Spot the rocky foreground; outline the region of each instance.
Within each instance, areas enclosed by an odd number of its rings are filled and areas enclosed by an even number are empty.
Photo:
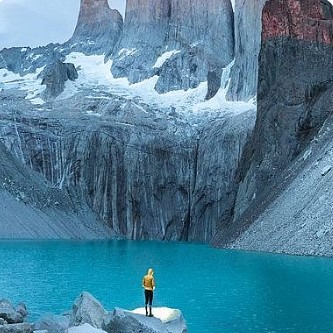
[[[16,310],[8,300],[0,300],[0,333],[99,333],[107,332],[112,333],[135,333],[139,332],[156,333],[187,333],[187,328],[186,323],[180,311],[175,309],[165,308],[153,308],[154,317],[146,317],[140,309],[132,311],[116,308],[111,313],[104,309],[100,302],[87,292],[82,292],[73,304],[72,310],[65,314],[59,315],[48,314],[43,316],[34,323],[26,321],[28,313],[26,306],[22,303],[18,304]]]

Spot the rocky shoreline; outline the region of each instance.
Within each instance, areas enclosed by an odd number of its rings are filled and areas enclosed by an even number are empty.
[[[71,310],[61,315],[48,314],[42,315],[36,322],[31,323],[27,320],[28,312],[26,305],[22,302],[15,308],[10,301],[4,299],[0,300],[0,333],[101,333],[105,332],[112,333],[132,333],[137,332],[160,333],[187,333],[187,329],[186,322],[180,310],[167,308],[154,308],[154,318],[146,317],[141,308],[131,311],[119,308],[116,308],[110,312],[105,309],[97,299],[87,292],[82,292],[74,302]]]

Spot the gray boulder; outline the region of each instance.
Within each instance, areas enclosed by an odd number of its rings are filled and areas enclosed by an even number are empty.
[[[0,326],[0,333],[31,333],[33,332],[32,325],[29,323],[19,323],[15,324],[7,324]]]
[[[108,314],[105,318],[103,324],[102,329],[110,333],[135,333],[139,332],[152,333],[187,333],[187,327],[184,319],[180,311],[177,309],[175,316],[168,320],[163,321],[156,317],[147,317],[144,315],[118,308],[115,308],[113,312]],[[156,311],[156,307],[154,310]]]
[[[16,306],[16,312],[20,313],[23,317],[26,317],[28,315],[28,311],[26,305],[22,302],[20,303]]]
[[[22,315],[14,309],[14,308],[10,301],[6,300],[7,299],[4,299],[0,300],[0,318],[2,318],[9,324],[11,324],[22,323],[24,319]]]
[[[103,321],[103,319],[107,312],[100,303],[100,302],[87,292],[82,292],[79,296],[75,301],[73,305],[72,312],[70,318],[69,326],[78,326],[87,323],[97,328],[101,328]]]
[[[105,333],[105,331],[94,327],[87,323],[82,325],[68,328],[69,329],[65,332],[68,333],[88,333],[86,332],[93,333]],[[34,333],[36,333],[35,331]]]
[[[34,331],[41,331],[45,330],[49,333],[60,333],[65,332],[65,331],[69,326],[69,316],[63,315],[45,314],[34,323],[33,327]]]

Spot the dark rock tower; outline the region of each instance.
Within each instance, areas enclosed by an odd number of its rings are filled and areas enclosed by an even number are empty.
[[[121,14],[116,10],[109,9],[108,0],[81,0],[80,11],[76,27],[73,36],[69,42],[73,49],[81,50],[87,53],[104,53],[113,49],[119,38],[122,30],[123,22]]]
[[[278,195],[281,174],[306,147],[319,131],[325,121],[333,112],[333,11],[332,6],[327,0],[268,0],[265,5],[262,16],[262,38],[259,65],[257,109],[257,115],[255,127],[252,136],[246,145],[238,175],[239,188],[235,200],[233,222],[222,228],[215,241],[216,244],[224,243],[238,234],[254,220],[259,207],[263,208],[273,199],[272,194]]]

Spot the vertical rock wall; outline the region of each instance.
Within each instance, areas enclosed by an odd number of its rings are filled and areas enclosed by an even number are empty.
[[[169,0],[128,0],[126,3],[126,10],[123,33],[120,41],[113,53],[112,60],[113,58],[112,74],[116,77],[127,77],[131,83],[139,82],[153,75],[153,67],[158,57],[163,51],[165,41],[167,37],[168,23],[170,12],[170,8]]]
[[[231,78],[227,98],[231,100],[239,100],[246,101],[254,97],[257,93],[258,75],[258,61],[261,42],[261,31],[262,27],[261,20],[262,10],[266,1],[267,0],[258,0],[254,1],[242,0],[235,0],[235,62],[231,72]]]
[[[171,8],[168,33],[167,48],[173,50],[180,50],[164,63],[159,73],[159,78],[155,87],[157,91],[162,93],[172,90],[194,88],[198,86],[200,82],[210,80],[209,73],[214,73],[220,80],[222,75],[222,69],[228,65],[232,60],[234,56],[234,49],[233,12],[230,0],[222,1],[211,1],[207,2],[200,0],[186,0],[181,2],[171,0]],[[215,94],[220,87],[220,83],[216,80],[219,84],[213,88],[214,92],[206,96],[210,97]]]
[[[320,129],[325,120],[333,111],[333,24],[332,5],[326,0],[268,0],[264,8],[262,19],[262,40],[259,63],[258,107],[255,127],[251,140],[247,143],[239,172],[239,187],[235,207],[234,221],[238,223],[239,228],[244,227],[245,223],[250,223],[254,216],[253,212],[269,197],[269,192],[273,191],[281,173],[307,145]],[[230,233],[231,237],[235,237],[237,229]]]
[[[0,135],[7,147],[21,162],[45,177],[49,186],[70,193],[74,193],[72,206],[76,207],[87,204],[100,219],[113,230],[117,236],[129,239],[192,240],[208,242],[218,229],[218,222],[231,214],[235,184],[234,177],[247,136],[253,127],[254,111],[206,123],[198,132],[178,119],[161,119],[154,116],[148,107],[145,112],[133,102],[114,110],[112,106],[107,107],[113,115],[107,114],[99,118],[84,117],[84,112],[69,108],[64,112],[64,103],[52,104],[52,114],[47,112],[34,117],[32,113],[17,112],[14,120],[12,114],[2,118],[0,125]],[[94,103],[97,109],[107,106],[98,98]],[[73,107],[90,108],[73,100]]]
[[[240,162],[245,143],[254,127],[255,117],[255,111],[251,110],[243,114],[233,116],[229,118],[209,122],[202,130],[195,156],[196,160],[196,170],[193,182],[194,183],[191,201],[191,222],[188,234],[188,239],[192,240],[209,242],[219,229],[221,223],[229,220],[232,213],[237,185],[235,181],[237,168],[239,167]]]
[[[112,57],[113,61],[112,72],[115,77],[127,77],[131,83],[138,82],[154,75],[159,76],[155,89],[161,93],[172,90],[193,88],[198,86],[200,82],[206,81],[209,72],[213,72],[221,78],[223,68],[232,61],[234,55],[233,14],[230,0],[204,2],[200,0],[187,0],[182,2],[170,0],[166,1],[162,0],[154,1],[131,0],[127,2],[123,36]],[[166,52],[175,51],[159,63],[155,61]]]

